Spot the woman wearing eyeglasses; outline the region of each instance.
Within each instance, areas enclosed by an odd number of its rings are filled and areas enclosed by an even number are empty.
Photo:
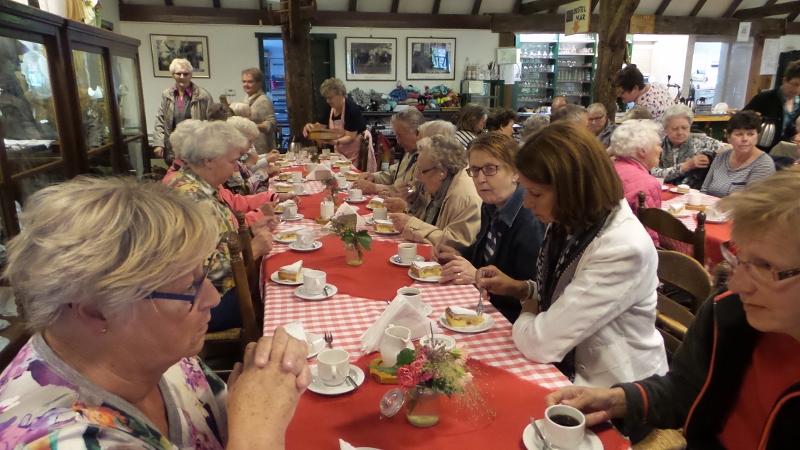
[[[207,111],[213,102],[211,95],[204,89],[191,82],[193,69],[191,64],[187,59],[177,58],[171,62],[169,69],[175,82],[174,86],[167,89],[162,93],[160,105],[156,120],[152,144],[156,157],[163,158],[168,166],[172,164],[174,157],[169,141],[169,136],[178,124],[186,119],[207,120]]]
[[[283,329],[248,346],[243,365],[237,365],[226,384],[195,356],[202,348],[211,310],[221,299],[204,274],[204,267],[215,246],[219,227],[200,205],[159,183],[140,183],[131,178],[85,178],[41,189],[30,198],[21,217],[22,232],[9,242],[5,273],[25,314],[26,327],[34,334],[0,376],[0,438],[4,448],[129,448],[168,449],[189,448],[220,449],[283,448],[284,434],[301,395],[310,382],[306,345],[289,337]]]
[[[444,244],[459,250],[464,249],[474,241],[480,227],[480,207],[481,201],[469,176],[464,169],[467,164],[465,152],[460,143],[453,138],[437,135],[422,139],[416,143],[419,155],[415,169],[415,177],[422,185],[426,194],[424,202],[416,212],[414,217],[404,213],[390,213],[389,217],[393,222],[395,229],[402,233],[402,237],[411,241],[428,243],[434,246]]]
[[[544,225],[527,209],[522,206],[526,191],[518,183],[518,173],[513,162],[519,147],[514,139],[500,132],[491,132],[475,138],[468,151],[469,166],[467,170],[483,203],[481,207],[481,225],[476,240],[461,253],[447,245],[439,245],[433,249],[434,259],[444,266],[440,283],[471,284],[475,282],[476,268],[492,265],[515,279],[522,280],[535,278],[536,266],[528,262],[538,253],[544,234]],[[489,301],[511,322],[515,322],[522,308],[519,300],[511,296],[489,293]]]
[[[800,225],[800,172],[791,168],[749,185],[739,193],[726,197],[719,202],[720,208],[731,212],[733,242],[723,244],[723,254],[734,269],[727,283],[729,291],[703,303],[675,356],[669,373],[619,385],[611,389],[567,388],[547,396],[548,404],[568,404],[587,412],[587,426],[613,419],[623,419],[618,424],[628,426],[644,422],[659,428],[683,428],[689,448],[766,449],[795,449],[800,436],[797,425],[800,420],[800,324],[800,243],[795,232]]]

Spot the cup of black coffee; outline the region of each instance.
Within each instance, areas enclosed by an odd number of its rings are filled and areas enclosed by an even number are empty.
[[[576,448],[580,445],[584,438],[585,426],[585,416],[578,409],[564,405],[554,405],[547,408],[545,412],[544,427],[543,433],[550,443],[555,446],[562,449],[569,449]]]

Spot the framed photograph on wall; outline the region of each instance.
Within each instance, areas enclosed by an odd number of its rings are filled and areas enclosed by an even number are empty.
[[[346,80],[397,81],[397,38],[355,38],[347,37],[345,40],[347,65]]]
[[[407,80],[425,79],[455,80],[455,56],[456,38],[423,38],[407,37]]]
[[[150,39],[154,77],[172,77],[168,67],[174,58],[185,58],[193,65],[193,78],[210,78],[210,71],[208,49],[208,36],[193,36],[159,35],[150,34]]]

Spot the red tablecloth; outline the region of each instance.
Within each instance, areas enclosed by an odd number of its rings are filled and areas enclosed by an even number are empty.
[[[408,423],[403,410],[392,418],[380,418],[379,399],[389,390],[398,386],[379,384],[368,377],[363,385],[351,393],[334,397],[325,397],[309,391],[302,396],[294,418],[289,427],[286,438],[287,448],[337,449],[339,437],[355,446],[373,447],[384,450],[401,449],[489,449],[524,449],[522,434],[531,417],[542,418],[546,407],[544,399],[550,390],[496,367],[471,359],[469,365],[475,376],[475,382],[488,408],[494,412],[494,416],[481,406],[468,407],[458,402],[458,396],[451,398],[441,397],[441,421],[432,428],[416,428]],[[628,449],[630,443],[607,425],[592,429],[597,433],[606,449]],[[368,374],[366,366],[375,355],[362,357],[355,363]]]
[[[295,252],[291,250],[269,257],[263,265],[265,279],[280,268],[302,259],[304,267],[323,270],[327,275],[327,281],[337,287],[340,293],[366,298],[384,301],[394,299],[399,288],[410,285],[414,281],[407,274],[408,268],[395,265],[389,261],[390,257],[397,254],[397,243],[374,240],[371,246],[372,250],[363,252],[365,263],[358,266],[346,265],[343,244],[339,236],[329,236],[321,239],[323,247],[316,251],[305,253]],[[427,245],[418,244],[418,254],[429,260],[431,248]]]
[[[719,224],[711,223],[706,223],[705,264],[706,268],[710,270],[723,260],[720,248],[720,244],[730,239],[730,234],[731,222],[727,222]],[[685,196],[682,194],[677,194],[667,191],[662,191],[662,208],[667,209],[669,202],[679,197]],[[696,227],[696,213],[680,220],[693,232]],[[714,197],[704,195],[704,204],[708,203],[712,204],[717,201],[709,202]]]

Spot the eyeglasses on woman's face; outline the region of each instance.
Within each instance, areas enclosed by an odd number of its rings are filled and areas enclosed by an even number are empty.
[[[733,241],[726,241],[721,244],[721,253],[725,260],[730,264],[734,272],[739,266],[743,266],[748,275],[754,279],[764,282],[772,282],[782,281],[800,275],[800,268],[797,268],[783,271],[779,271],[767,262],[753,262],[741,260],[738,256],[738,248]]]
[[[418,165],[415,169],[419,176],[425,175],[427,173],[438,168],[437,166],[434,166],[430,168],[424,170],[420,170]]]
[[[469,176],[473,178],[477,177],[481,171],[487,177],[496,175],[500,167],[503,167],[503,165],[486,165],[482,167],[469,167],[466,169]]]
[[[197,297],[201,289],[203,284],[207,278],[212,264],[212,259],[208,258],[205,262],[203,268],[203,276],[194,282],[188,290],[192,292],[191,294],[185,294],[171,293],[156,291],[151,292],[146,298],[151,299],[160,299],[171,300],[186,301],[190,303],[190,312],[192,311]]]

